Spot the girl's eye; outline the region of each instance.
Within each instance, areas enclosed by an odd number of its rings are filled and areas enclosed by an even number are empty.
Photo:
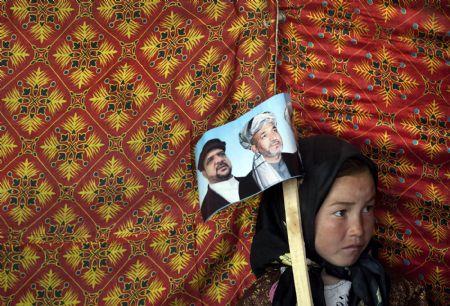
[[[369,205],[365,207],[364,206],[363,212],[367,213],[372,211],[374,207],[374,205]]]
[[[333,214],[338,217],[342,217],[344,216],[346,211],[344,210],[341,210],[337,211]]]

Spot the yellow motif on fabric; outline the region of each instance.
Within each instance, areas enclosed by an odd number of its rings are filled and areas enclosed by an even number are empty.
[[[216,127],[221,126],[231,121],[231,119],[232,113],[230,109],[226,108],[224,108],[219,112],[215,118],[214,122],[211,124]]]
[[[0,165],[2,165],[2,159],[6,157],[11,154],[18,145],[15,144],[14,139],[9,132],[4,132],[4,133],[0,135]]]
[[[168,204],[153,195],[152,197],[148,199],[142,208],[139,208],[137,212],[122,225],[118,229],[114,234],[118,238],[124,238],[139,237],[142,235],[148,236],[150,234],[167,232],[176,228],[178,224],[176,221],[175,217],[171,212],[166,210],[167,205]]]
[[[100,72],[102,67],[105,67],[112,62],[116,53],[118,52],[110,42],[104,40],[100,34],[91,25],[84,22],[71,33],[69,42],[65,41],[62,45],[58,47],[54,56],[56,62],[65,73],[69,75],[69,78],[75,86],[79,89],[89,84],[96,75]]]
[[[33,163],[27,159],[18,164],[11,173],[11,175],[4,176],[0,182],[0,203],[3,207],[3,211],[7,213],[17,225],[27,222],[32,218],[43,208],[48,205],[55,194],[51,184],[45,179],[45,175],[39,171]]]
[[[275,63],[273,61],[269,60],[266,60],[258,65],[261,67],[256,70],[259,72],[260,72],[262,79],[273,80],[275,79],[274,67]]]
[[[286,39],[281,41],[281,46],[283,49],[283,60],[287,62],[286,69],[293,83],[301,83],[311,73],[319,71],[325,67],[325,62],[313,53],[311,49],[302,38],[299,33],[298,30],[293,23],[289,23],[284,31]]]
[[[2,101],[5,105],[6,109],[13,114],[16,119],[23,130],[30,134],[36,131],[49,121],[54,114],[61,109],[66,101],[61,91],[56,86],[56,82],[51,80],[45,72],[39,67],[25,78],[25,81],[18,81],[18,86],[7,92]]]
[[[75,305],[82,304],[75,292],[69,288],[66,288],[64,280],[56,273],[51,269],[47,272],[35,282],[35,287],[31,290],[27,290],[24,296],[20,297],[17,305]]]
[[[70,180],[78,175],[89,160],[99,153],[100,149],[104,146],[100,139],[93,130],[76,112],[64,122],[61,127],[56,129],[56,132],[49,136],[41,146],[47,159],[52,162],[52,167],[56,167],[61,175],[67,180]]]
[[[182,161],[183,167],[177,167],[170,175],[169,179],[167,179],[167,182],[172,189],[178,191],[178,195],[186,200],[185,203],[192,207],[195,208],[198,206],[198,194],[196,188],[196,183],[195,178],[192,171],[192,164],[186,161]],[[194,156],[193,158],[190,160],[194,160]]]
[[[378,1],[378,3],[376,6],[381,13],[382,17],[383,17],[385,22],[389,21],[399,13],[402,9],[410,5],[412,3],[417,1],[413,0],[384,0],[382,1]]]
[[[66,0],[48,1],[50,0],[39,1],[17,0],[10,6],[14,16],[17,17],[20,22],[24,22],[26,26],[25,28],[29,29],[34,39],[38,40],[41,44],[55,34],[56,31],[60,30],[60,24],[67,20],[75,9],[71,7],[71,1]]]
[[[127,270],[127,272],[118,279],[124,278],[120,285],[115,285],[112,289],[108,291],[105,298],[102,298],[106,305],[111,306],[127,304],[128,305],[156,305],[158,301],[162,296],[163,292],[167,290],[163,283],[159,280],[145,264],[138,260]]]
[[[439,23],[439,18],[433,13],[422,26],[415,24],[413,25],[413,29],[408,31],[405,35],[400,36],[400,40],[408,44],[409,47],[414,48],[417,57],[421,59],[426,65],[431,76],[441,68],[445,68],[448,64],[450,53],[450,42],[444,26]]]
[[[140,181],[127,170],[120,160],[118,160],[114,157],[106,161],[105,165],[97,174],[95,179],[92,179],[86,182],[79,193],[85,202],[90,205],[91,210],[95,210],[99,215],[103,219],[107,222],[122,212],[122,210],[132,203],[138,193],[143,187],[139,182]]]
[[[142,82],[142,76],[137,74],[133,67],[126,63],[118,68],[116,72],[107,81],[107,85],[102,84],[94,93],[90,100],[93,106],[100,114],[100,118],[104,118],[110,127],[117,131],[122,128],[133,119],[136,111],[140,109],[149,101],[149,97],[154,93],[150,91],[149,85]]]
[[[448,203],[449,199],[439,186],[432,184],[427,186],[424,194],[420,196],[417,200],[408,201],[405,206],[410,212],[422,222],[423,226],[432,236],[437,242],[446,241],[449,233],[448,219],[450,221],[450,206]]]
[[[448,114],[441,110],[438,103],[434,99],[431,103],[427,103],[425,108],[422,112],[419,107],[408,119],[402,121],[401,125],[414,137],[413,144],[423,146],[429,158],[433,160],[438,153],[446,151],[450,143],[450,126],[448,120]]]
[[[234,75],[234,68],[231,60],[223,57],[219,49],[214,47],[212,47],[203,53],[197,64],[194,65],[194,73],[186,73],[176,88],[182,97],[188,101],[187,103],[192,104],[192,109],[199,114],[202,115],[211,108],[217,96],[221,96],[226,93]]]
[[[207,16],[208,18],[213,19],[217,21],[222,18],[225,19],[225,18],[224,14],[228,12],[232,9],[230,6],[230,2],[222,0],[191,0],[191,2],[192,2],[199,12],[204,12]]]
[[[339,54],[343,51],[346,43],[350,42],[354,39],[357,39],[368,32],[368,27],[361,19],[363,18],[350,9],[349,1],[343,0],[327,1],[325,7],[314,12],[311,12],[308,18],[315,24],[323,30],[322,37],[329,37]]]
[[[170,269],[178,273],[182,270],[186,268],[191,261],[197,248],[205,244],[210,236],[211,230],[205,223],[197,223],[194,228],[195,214],[183,214],[182,224],[180,224],[175,228],[159,233],[151,240],[150,245],[153,251],[164,257],[163,258],[163,262],[167,262]]]
[[[193,26],[183,17],[171,11],[171,12],[167,14],[158,31],[158,35],[153,34],[145,40],[141,49],[148,60],[155,61],[158,73],[166,78],[178,68],[182,63],[186,61],[188,52],[199,46],[200,42],[206,37],[202,33],[199,28]]]
[[[29,245],[21,246],[7,242],[0,244],[0,289],[7,291],[15,286],[21,280],[21,274],[25,271],[29,272],[37,269],[36,264],[40,258],[36,252]]]
[[[77,275],[81,274],[81,278],[90,286],[93,288],[102,283],[105,279],[113,270],[113,266],[115,266],[123,256],[126,250],[119,242],[96,241],[94,242],[87,242],[80,244],[74,244],[63,257],[74,270],[76,270]]]
[[[233,22],[228,30],[231,36],[235,41],[239,41],[239,45],[243,50],[246,56],[250,57],[255,54],[264,49],[264,46],[269,34],[270,18],[267,8],[267,1],[263,0],[248,1],[243,15],[241,15],[235,20]]]
[[[338,85],[332,90],[323,94],[321,98],[312,99],[311,105],[327,117],[323,118],[327,121],[331,121],[330,124],[337,136],[342,135],[349,127],[352,128],[365,121],[370,120],[371,116],[370,112],[365,110],[351,94],[341,79],[340,79]]]
[[[450,247],[440,248],[434,247],[432,244],[428,243],[428,255],[426,259],[427,263],[429,261],[433,261],[440,264],[444,264],[445,266],[446,261],[445,257]]]
[[[91,237],[89,230],[84,223],[84,219],[75,212],[73,208],[66,204],[60,208],[50,217],[36,229],[32,231],[28,238],[28,240],[32,243],[40,245],[53,244],[58,244],[68,242],[80,243],[88,241]]]
[[[238,214],[236,219],[234,223],[244,232],[244,238],[247,234],[250,238],[250,234],[255,232],[256,219],[257,213],[256,213],[259,208],[260,200],[260,196],[253,196],[239,203],[237,209]]]
[[[369,53],[367,56],[369,60],[355,66],[353,69],[367,81],[370,82],[368,86],[368,90],[376,90],[381,97],[387,107],[393,102],[396,97],[406,98],[406,94],[410,92],[417,87],[418,84],[415,79],[407,74],[399,71],[402,69],[401,65],[397,65],[395,58],[392,56],[387,48],[384,45],[374,57]]]
[[[147,21],[152,21],[146,19],[152,19],[154,12],[161,0],[102,0],[97,8],[100,14],[108,22],[110,27],[116,29],[123,35],[129,39],[137,34],[144,26]]]
[[[403,258],[411,260],[423,253],[423,251],[413,238],[406,234],[403,225],[397,221],[393,215],[389,212],[387,212],[381,216],[377,231],[377,239],[383,243],[383,248],[380,252],[380,257],[390,266],[401,264],[401,259]]]
[[[392,187],[396,182],[401,181],[403,182],[405,177],[407,177],[414,172],[416,168],[412,162],[407,157],[402,154],[400,154],[394,143],[388,133],[385,131],[383,135],[379,136],[371,147],[367,146],[362,146],[362,153],[368,156],[377,164],[379,181],[388,189]]]
[[[441,88],[443,81],[442,79],[438,80],[434,80],[426,78],[424,75],[421,75],[423,82],[424,80],[425,86],[424,95],[434,95],[438,96],[443,99],[444,99],[444,96],[442,92]]]
[[[0,53],[2,56],[0,59],[0,82],[6,79],[8,75],[12,73],[12,69],[23,63],[28,56],[31,56],[27,52],[26,48],[19,42],[13,37],[17,36],[11,32],[6,25],[0,22]]]
[[[179,147],[183,142],[188,132],[189,132],[183,124],[178,121],[178,116],[165,105],[161,104],[159,108],[155,107],[155,109],[148,121],[144,123],[145,129],[141,128],[137,130],[137,132],[131,136],[131,139],[127,142],[133,152],[138,155],[138,161],[142,160],[144,165],[153,171],[159,170],[173,152],[173,150]]]
[[[232,97],[231,106],[231,114],[233,117],[227,119],[227,121],[221,120],[226,118],[224,117],[217,116],[217,120],[214,122],[214,126],[218,126],[226,123],[230,121],[230,119],[235,119],[239,117],[245,113],[249,111],[255,106],[257,102],[256,93],[253,91],[251,86],[244,81],[239,84],[237,88]]]
[[[189,283],[195,290],[202,292],[206,292],[206,296],[215,302],[220,303],[232,288],[233,281],[243,270],[248,264],[248,263],[242,251],[234,249],[230,241],[223,239],[222,238],[214,247],[211,254],[210,254],[207,266],[203,265],[199,268]]]
[[[435,267],[434,271],[430,272],[427,276],[427,282],[429,282],[431,286],[430,290],[437,293],[434,295],[436,299],[434,302],[437,303],[434,305],[446,305],[447,302],[448,304],[448,294],[445,290],[447,289],[445,288],[450,288],[450,282],[447,277],[446,279],[445,272],[445,271],[438,267]]]

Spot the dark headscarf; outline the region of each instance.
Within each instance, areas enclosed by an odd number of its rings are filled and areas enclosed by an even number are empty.
[[[307,257],[317,264],[308,267],[310,285],[315,306],[325,305],[324,294],[324,286],[320,272],[325,268],[327,273],[352,282],[349,299],[349,305],[357,305],[361,299],[365,305],[388,305],[389,280],[383,268],[371,254],[372,244],[366,249],[355,264],[349,267],[338,267],[326,262],[315,250],[315,217],[333,184],[337,174],[343,163],[348,159],[353,158],[362,161],[369,169],[374,179],[375,186],[377,182],[377,172],[375,164],[369,159],[361,154],[359,150],[347,142],[334,136],[328,135],[319,135],[300,140],[298,147],[300,152],[305,173],[304,180],[299,187],[300,204],[303,232]],[[281,275],[274,298],[273,305],[295,305],[296,299],[292,268],[288,265],[284,264],[280,256],[289,253],[289,247],[286,227],[283,194],[281,183],[265,191],[261,203],[256,226],[256,230],[251,249],[251,267],[257,277],[261,276],[268,266],[283,266],[287,269]],[[376,302],[381,295],[382,303]]]

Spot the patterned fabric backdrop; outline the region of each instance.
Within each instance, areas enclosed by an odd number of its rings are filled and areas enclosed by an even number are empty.
[[[197,197],[193,148],[199,137],[208,129],[231,121],[277,92],[291,91],[295,108],[295,123],[300,136],[321,133],[337,134],[358,145],[379,164],[381,188],[378,235],[383,247],[381,258],[389,269],[426,285],[435,304],[450,304],[449,245],[450,155],[449,58],[449,2],[440,1],[298,1],[120,0],[0,0],[0,296],[2,305],[63,304],[76,305],[233,305],[254,279],[248,260],[259,197],[231,206],[203,224]]]
[[[410,279],[425,285],[435,305],[450,305],[450,230],[448,222],[450,215],[450,27],[448,1],[336,1],[282,1],[280,5],[285,17],[280,25],[278,91],[290,91],[297,108],[297,126],[301,135],[326,133],[338,135],[357,145],[378,164],[381,195],[377,212],[377,237],[381,244],[380,257],[385,266],[395,274],[401,274]]]

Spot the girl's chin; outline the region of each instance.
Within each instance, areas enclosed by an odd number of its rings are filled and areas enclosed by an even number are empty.
[[[358,261],[359,256],[354,256],[356,257],[350,257],[340,258],[328,261],[332,264],[338,267],[347,267],[351,266],[356,263],[357,259]]]

